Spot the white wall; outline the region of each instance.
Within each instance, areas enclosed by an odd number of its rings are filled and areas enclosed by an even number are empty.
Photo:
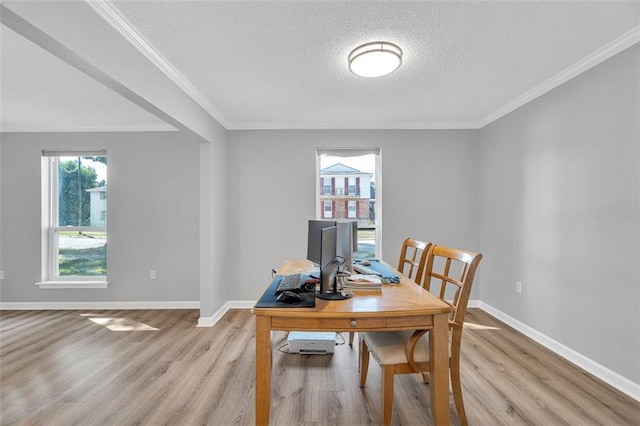
[[[380,147],[382,154],[382,206],[383,236],[382,257],[393,265],[397,263],[402,241],[408,236],[432,242],[474,250],[478,250],[478,164],[477,131],[397,131],[375,130],[370,131],[312,130],[266,131],[229,131],[229,196],[231,213],[229,219],[229,266],[232,273],[229,282],[230,299],[255,300],[261,295],[270,279],[270,270],[288,259],[304,258],[306,254],[307,220],[315,217],[315,148],[320,147]],[[476,298],[478,289],[474,288],[472,298]]]
[[[2,206],[0,243],[3,248],[2,266],[6,273],[0,289],[2,303],[121,301],[132,302],[196,302],[200,300],[199,267],[199,143],[176,132],[153,133],[3,133],[1,143],[0,197]],[[41,152],[42,148],[107,148],[108,158],[109,188],[108,235],[108,272],[109,288],[84,290],[43,290],[34,285],[40,278],[40,201]],[[157,280],[151,280],[149,274],[150,269],[157,270]]]
[[[579,353],[635,382],[640,383],[640,167],[640,47],[636,45],[481,130],[479,134],[480,208],[480,246],[483,253],[481,297],[483,301]],[[515,293],[516,281],[523,282],[523,294]]]

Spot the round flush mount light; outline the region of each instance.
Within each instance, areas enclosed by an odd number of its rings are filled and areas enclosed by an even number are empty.
[[[402,62],[402,49],[393,43],[378,41],[380,42],[372,42],[364,44],[354,49],[348,56],[349,68],[351,72],[359,76],[366,77],[380,77],[391,73],[398,69]]]

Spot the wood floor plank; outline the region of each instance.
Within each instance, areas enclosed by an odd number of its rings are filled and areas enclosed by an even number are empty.
[[[196,328],[199,312],[195,310],[97,310],[93,311],[0,311],[0,425],[254,425],[255,319],[248,310],[230,310],[213,328]],[[481,310],[469,309],[463,338],[461,372],[467,415],[470,425],[640,425],[640,404],[542,347]],[[273,332],[272,425],[367,425],[380,423],[380,368],[372,361],[365,389],[359,388],[357,345],[340,344],[333,355],[288,355],[285,334]],[[418,375],[396,376],[392,425],[431,425],[429,388]],[[460,422],[451,399],[450,410],[453,424]]]

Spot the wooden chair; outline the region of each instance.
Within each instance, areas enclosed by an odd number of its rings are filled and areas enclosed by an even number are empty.
[[[415,281],[416,283],[420,283],[424,270],[428,250],[431,244],[419,241],[412,238],[406,238],[403,242],[397,269],[399,272]],[[349,332],[349,345],[353,345],[354,336],[354,332]]]
[[[412,279],[417,283],[421,282],[430,243],[421,242],[411,238],[406,238],[403,242],[397,269],[404,275]]]
[[[452,310],[449,320],[449,331],[450,357],[449,361],[451,384],[456,408],[462,425],[466,425],[467,421],[463,403],[460,378],[460,349],[464,318],[475,273],[483,254],[435,245],[431,245],[428,252],[422,286],[436,295],[450,305]],[[369,332],[361,333],[360,346],[360,387],[365,387],[370,352],[382,369],[382,424],[387,425],[391,423],[394,381],[395,374],[421,373],[426,383],[432,366],[429,361],[428,330],[380,332]],[[432,289],[434,282],[439,288]]]

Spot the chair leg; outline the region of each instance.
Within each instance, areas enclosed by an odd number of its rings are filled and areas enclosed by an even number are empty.
[[[349,332],[349,346],[352,346],[354,338],[354,334],[356,333],[353,332]]]
[[[452,358],[450,363],[451,383],[452,391],[456,408],[460,422],[462,426],[467,426],[468,424],[466,414],[464,407],[463,398],[461,388],[460,371],[460,367],[459,358]]]
[[[394,382],[394,374],[393,367],[389,366],[381,365],[382,369],[382,425],[390,425],[391,421],[393,404]]]
[[[360,375],[360,387],[362,388],[365,386],[368,370],[370,354],[369,356],[369,350],[363,338],[360,338],[360,355],[359,359]]]
[[[421,373],[423,381],[425,384],[429,384],[430,382],[430,376],[428,372],[425,372]]]

